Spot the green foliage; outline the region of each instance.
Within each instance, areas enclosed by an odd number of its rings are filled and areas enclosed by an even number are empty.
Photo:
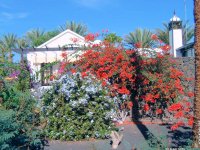
[[[86,35],[88,31],[87,26],[81,23],[77,23],[73,21],[67,21],[66,24],[65,24],[59,27],[61,28],[59,29],[60,31],[61,32],[66,30],[69,29],[72,31],[73,31],[82,36],[85,36]]]
[[[19,76],[13,80],[5,81],[1,75],[0,82],[0,149],[15,149],[22,148],[26,149],[29,148],[31,149],[42,148],[41,131],[37,128],[40,124],[40,117],[38,113],[35,113],[35,109],[36,103],[31,94],[29,90],[26,86],[26,82],[29,82],[22,79],[26,80],[26,73],[22,73],[22,71],[21,71]],[[14,64],[12,64],[13,68],[16,67]]]
[[[36,29],[32,30],[26,33],[26,34],[25,38],[29,46],[29,47],[38,46],[42,44],[50,39],[55,36],[59,34],[59,31],[57,30],[46,32],[42,31],[44,30],[39,29]]]
[[[16,88],[21,91],[25,91],[26,89],[30,89],[30,77],[31,79],[30,75],[30,71],[31,71],[28,65],[26,60],[23,60],[25,61],[20,63],[20,64],[9,63],[11,62],[6,61],[3,63],[0,62],[0,77],[6,78],[4,77],[9,77],[15,79],[11,82],[15,83]]]
[[[113,124],[111,118],[114,112],[114,101],[108,94],[108,89],[102,86],[100,82],[96,80],[93,76],[89,76],[82,78],[81,74],[77,73],[69,76],[65,75],[59,80],[55,83],[53,87],[44,94],[43,99],[43,108],[44,114],[48,119],[48,124],[45,130],[46,135],[52,139],[71,140],[76,140],[92,138],[105,138],[113,128]]]
[[[163,23],[163,29],[158,29],[160,28],[156,29],[156,33],[159,39],[165,43],[165,44],[169,44],[169,33],[168,24],[167,23]]]
[[[0,57],[2,62],[3,62],[8,59],[11,63],[12,62],[12,58],[13,56],[12,52],[12,48],[15,48],[17,40],[17,38],[15,34],[6,34],[8,35],[4,35],[0,40]]]
[[[0,149],[5,149],[5,150],[10,148],[10,144],[11,145],[13,144],[11,143],[18,133],[19,131],[19,125],[16,121],[14,115],[15,117],[15,115],[14,111],[10,110],[4,110],[0,108],[0,136],[1,134],[0,139],[0,147],[1,145]]]
[[[40,131],[36,128],[39,124],[39,116],[33,112],[35,104],[35,102],[32,98],[29,92],[22,92],[18,90],[13,87],[8,83],[5,83],[3,88],[1,88],[1,92],[0,96],[2,100],[2,104],[0,114],[1,112],[0,121],[1,128],[0,133],[1,137],[0,138],[0,143],[7,147],[11,148],[24,147],[24,148],[28,147],[32,149],[36,148],[36,147],[40,148],[42,146],[41,135]]]
[[[116,35],[116,33],[111,33],[106,35],[105,34],[104,40],[105,40],[111,43],[119,43],[123,40],[122,39],[121,37]]]
[[[137,29],[133,32],[130,32],[129,35],[126,36],[125,40],[128,44],[132,44],[132,45],[136,44],[140,44],[141,46],[141,48],[148,48],[152,46],[153,44],[153,42],[151,38],[152,34],[153,33],[149,30],[145,29]]]

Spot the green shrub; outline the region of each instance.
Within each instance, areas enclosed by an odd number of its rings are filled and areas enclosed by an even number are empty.
[[[82,78],[81,74],[77,73],[75,74],[62,76],[60,80],[56,81],[53,87],[46,92],[43,97],[43,111],[45,115],[48,119],[48,124],[45,130],[46,135],[52,139],[71,140],[76,140],[92,138],[106,138],[110,131],[113,130],[114,125],[112,122],[111,118],[114,112],[114,99],[107,95],[109,91],[106,87],[102,87],[101,82],[97,81],[94,77],[90,75]]]
[[[40,124],[39,114],[34,111],[35,110],[36,102],[32,97],[29,90],[25,89],[22,91],[17,88],[18,81],[5,81],[2,78],[0,81],[0,149],[21,149],[19,148],[28,149],[26,148],[33,149],[39,149],[43,147],[43,141],[41,140],[42,136],[41,137],[41,132],[38,127]]]
[[[19,125],[14,118],[15,114],[14,111],[10,110],[6,110],[0,109],[0,136],[1,134],[0,139],[0,143],[1,149],[9,149],[11,147],[13,139],[15,138],[19,131]]]

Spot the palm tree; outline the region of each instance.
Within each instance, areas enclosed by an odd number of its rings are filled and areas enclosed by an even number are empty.
[[[40,29],[34,29],[32,30],[27,32],[25,37],[29,45],[29,46],[33,47],[38,46],[44,42],[38,39],[42,37],[43,35],[44,37],[44,31],[43,31]]]
[[[190,25],[188,25],[189,23],[189,21],[188,21],[184,23],[182,29],[183,27],[183,44],[187,44],[194,36],[194,27]]]
[[[9,62],[12,62],[12,58],[13,56],[12,52],[12,48],[15,48],[17,39],[16,35],[12,34],[6,34],[8,35],[4,35],[2,38],[1,43],[1,47],[4,47],[5,53],[4,54],[5,56],[7,52],[8,54],[8,58]],[[3,48],[2,49],[3,51]]]
[[[134,46],[134,45],[139,43],[141,48],[148,48],[152,46],[153,42],[151,38],[152,34],[153,33],[149,30],[143,29],[137,29],[133,32],[129,33],[130,34],[126,36],[125,39],[126,42]]]
[[[169,44],[169,33],[168,24],[167,23],[163,23],[163,27],[165,28],[161,29],[156,29],[156,33],[159,39],[165,43],[165,44]]]
[[[21,38],[17,40],[17,47],[20,48],[28,48],[28,43],[25,38]]]
[[[45,32],[43,30],[39,29],[34,29],[26,33],[25,39],[28,43],[29,47],[36,47],[42,44],[60,33],[58,32],[60,31],[56,30]]]
[[[28,44],[25,38],[21,38],[17,40],[17,45],[16,43],[17,47],[17,48],[21,49],[21,60],[23,63],[24,58],[23,53],[23,49],[28,48]]]
[[[187,44],[194,36],[194,30],[193,26],[189,25],[188,27],[189,21],[187,21],[183,24],[182,28],[183,34],[183,44]],[[156,29],[156,31],[155,31],[159,39],[163,41],[165,44],[169,44],[169,30],[168,25],[167,23],[163,23],[163,29]]]
[[[194,118],[193,133],[194,137],[193,138],[193,147],[196,148],[200,148],[200,113],[200,10],[200,0],[194,0],[194,8],[195,32],[195,43],[194,47],[195,51],[195,90],[194,107]]]
[[[6,49],[4,44],[1,40],[0,42],[0,62],[3,63],[5,62],[6,58]]]
[[[59,29],[61,32],[67,30],[65,29],[69,29],[73,31],[82,36],[85,36],[86,35],[88,31],[87,26],[81,23],[77,23],[73,21],[67,21],[66,24],[63,25],[59,27]]]

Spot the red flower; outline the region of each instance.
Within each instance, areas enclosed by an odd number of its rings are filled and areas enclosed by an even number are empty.
[[[154,96],[150,93],[148,93],[145,97],[145,101],[148,102],[154,102]]]
[[[158,36],[156,34],[152,34],[151,39],[154,40],[158,40]]]
[[[138,42],[133,45],[137,48],[141,48],[142,47],[142,43],[140,42]]]
[[[165,46],[161,46],[161,49],[166,52],[170,50],[172,48],[168,45],[163,45]]]
[[[176,124],[174,125],[172,125],[171,128],[172,131],[176,130],[179,126]]]
[[[76,70],[75,69],[71,69],[72,74],[76,73]]]
[[[106,81],[102,81],[102,86],[106,86],[107,85]]]
[[[118,63],[119,62],[122,61],[124,57],[123,56],[122,54],[118,54],[116,59]]]
[[[133,106],[133,103],[134,102],[130,101],[128,103],[128,107],[130,110]]]
[[[143,82],[144,86],[145,85],[149,84],[149,80],[145,79]]]
[[[172,126],[171,125],[171,130],[175,130],[179,127],[185,124],[181,121],[179,122],[178,122]]]
[[[189,126],[193,126],[194,120],[193,116],[192,118],[191,116],[188,120],[188,124]]]
[[[157,109],[156,112],[158,114],[162,114],[163,113],[162,109]]]
[[[85,36],[85,41],[88,41],[86,42],[90,41],[94,41],[95,39],[95,38],[99,35],[90,33]]]
[[[130,60],[131,62],[135,62],[137,60],[135,58],[131,58]]]
[[[82,72],[81,75],[83,79],[85,76],[87,76],[87,73],[86,72]]]
[[[67,57],[67,53],[66,52],[62,52],[61,56],[62,58],[66,58]]]
[[[184,116],[184,113],[181,111],[177,112],[174,116],[176,118],[180,118]]]
[[[171,111],[177,111],[181,109],[182,109],[183,106],[179,103],[174,103],[176,104],[171,104],[173,105],[169,106],[168,110]]]
[[[191,97],[189,98],[194,97],[194,93],[192,92],[188,92],[188,97]]]
[[[164,58],[164,54],[163,56],[159,51],[157,54],[158,59],[159,58]]]
[[[145,104],[144,106],[144,110],[147,111],[149,111],[150,108],[148,104]]]
[[[129,96],[130,92],[126,87],[122,87],[121,89],[118,89],[118,93],[123,94],[128,94]]]
[[[102,78],[104,79],[108,79],[108,76],[104,71],[101,75]]]
[[[55,79],[55,75],[51,75],[50,77],[50,81],[54,80]]]

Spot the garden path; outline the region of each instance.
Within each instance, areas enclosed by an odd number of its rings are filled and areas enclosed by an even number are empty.
[[[191,136],[191,128],[185,127],[173,132],[169,130],[169,125],[155,124],[145,123],[147,124],[135,123],[129,123],[125,125],[121,125],[118,127],[124,127],[124,131],[120,131],[124,134],[124,137],[121,143],[118,148],[118,150],[132,150],[133,147],[137,149],[138,150],[142,150],[163,149],[171,147],[178,147],[184,148]],[[45,146],[45,150],[111,150],[110,139],[105,140],[85,141],[72,142],[50,141],[49,142],[49,146]]]

